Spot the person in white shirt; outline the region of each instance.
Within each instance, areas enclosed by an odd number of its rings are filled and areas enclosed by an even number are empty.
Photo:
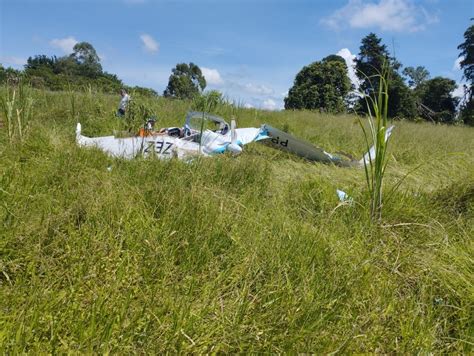
[[[121,99],[117,113],[117,116],[121,116],[120,117],[124,116],[129,102],[130,101],[130,97],[125,90],[126,89],[122,89],[121,92]]]

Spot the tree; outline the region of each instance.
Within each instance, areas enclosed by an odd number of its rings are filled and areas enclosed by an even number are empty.
[[[206,88],[206,81],[199,67],[193,63],[185,64],[187,63],[179,63],[172,71],[172,73],[169,79],[168,85],[163,94],[166,97],[173,97],[183,99],[190,99],[199,94]]]
[[[7,76],[6,71],[2,64],[0,62],[0,84],[4,84],[6,82]]]
[[[73,52],[70,56],[79,66],[79,72],[83,75],[92,77],[96,77],[102,73],[102,67],[100,63],[100,59],[95,49],[90,43],[86,42],[80,42],[75,44],[73,48]]]
[[[333,54],[328,56],[324,58],[323,58],[322,62],[329,62],[334,61],[339,62],[343,64],[346,64],[346,62],[344,58],[338,55]]]
[[[49,57],[45,55],[37,55],[33,57],[29,57],[25,66],[23,67],[28,70],[32,70],[39,69],[43,67],[49,68],[53,70],[57,61],[57,58],[53,56],[54,57]]]
[[[20,76],[25,78],[33,87],[46,88],[50,90],[83,90],[87,88],[116,93],[123,87],[122,81],[115,75],[102,71],[99,58],[93,46],[85,42],[74,45],[74,52],[70,55],[61,57],[42,55],[29,56],[27,62],[24,67],[24,71],[16,71],[10,68],[6,69],[0,68],[0,83],[8,82],[13,83],[18,80]],[[134,89],[144,95],[155,96],[157,93],[150,89],[136,87]]]
[[[473,85],[474,83],[474,25],[472,25],[465,31],[464,35],[465,41],[457,47],[461,52],[458,56],[463,59],[460,62],[460,66],[464,73],[464,78]]]
[[[474,25],[472,25],[464,32],[464,42],[457,47],[460,51],[459,57],[463,59],[460,62],[460,67],[463,71],[464,77],[469,84],[466,91],[465,100],[462,106],[460,115],[465,124],[474,125]]]
[[[359,90],[366,95],[373,95],[378,92],[379,80],[377,76],[384,75],[388,83],[388,116],[392,118],[397,117],[413,118],[416,117],[416,110],[415,99],[408,87],[407,87],[398,71],[401,65],[395,58],[391,57],[386,47],[378,37],[373,33],[371,33],[361,40],[360,52],[356,60],[356,73],[361,83]],[[361,98],[357,106],[357,110],[364,113],[368,112],[370,108],[365,98]]]
[[[78,63],[73,57],[69,56],[65,56],[57,59],[54,70],[55,74],[63,74],[68,76],[73,75],[92,77],[96,77],[92,74],[95,72],[88,69],[81,68],[81,64]]]
[[[472,97],[472,95],[470,99],[471,100],[466,100],[462,106],[460,112],[460,121],[467,125],[474,126],[474,101]],[[471,91],[472,93],[472,88]]]
[[[459,102],[459,98],[453,97],[452,92],[456,89],[457,85],[455,81],[448,78],[436,77],[426,81],[418,86],[415,91],[421,103],[436,113],[434,116],[434,120],[438,122],[444,122],[448,123],[453,122],[455,118],[456,108]],[[425,116],[422,114],[425,119],[431,119]]]
[[[401,76],[397,75],[388,80],[389,85],[388,92],[389,96],[388,101],[388,118],[405,118],[414,119],[417,115],[416,103],[415,96],[410,88],[406,85]]]
[[[43,55],[37,55],[33,57],[29,57],[25,66],[25,69],[28,73],[36,75],[41,74],[48,73],[85,76],[95,78],[103,74],[102,67],[100,63],[100,59],[95,49],[90,43],[84,42],[79,42],[73,48],[73,53],[68,56],[57,58],[56,56],[50,57]]]
[[[423,66],[419,66],[415,68],[413,67],[407,67],[403,70],[402,74],[408,77],[408,85],[413,88],[417,87],[424,82],[429,79],[430,75],[429,71],[424,67]]]
[[[311,110],[318,109],[336,113],[344,111],[345,107],[344,100],[351,88],[351,83],[347,73],[347,67],[343,57],[332,55],[325,58],[320,62],[315,62],[305,67],[296,75],[293,86],[289,91],[288,95],[285,99],[285,109],[306,109]]]
[[[5,68],[0,64],[0,84],[13,83],[18,83],[22,77],[23,76],[21,71],[13,69],[14,68],[9,67]]]
[[[361,82],[361,88],[364,92],[372,89],[376,89],[372,87],[379,84],[377,80],[372,81],[373,83],[367,79],[376,76],[382,73],[384,65],[391,65],[392,59],[389,54],[385,45],[381,43],[381,39],[377,37],[375,33],[371,33],[362,39],[359,54],[355,61],[356,63],[356,74]]]

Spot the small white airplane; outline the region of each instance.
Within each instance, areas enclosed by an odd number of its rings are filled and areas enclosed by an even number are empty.
[[[242,152],[242,147],[252,142],[262,141],[273,147],[292,153],[312,161],[318,161],[326,163],[333,163],[340,166],[357,166],[362,167],[375,158],[375,148],[373,147],[364,156],[361,160],[349,160],[340,156],[331,154],[322,149],[282,131],[265,124],[258,128],[236,128],[235,120],[232,120],[230,125],[221,117],[200,112],[189,112],[186,117],[184,128],[172,127],[154,131],[153,126],[155,121],[149,120],[136,136],[128,137],[105,136],[101,137],[86,137],[81,134],[81,123],[76,124],[76,141],[79,146],[86,147],[96,147],[113,157],[117,157],[130,159],[142,155],[146,157],[153,156],[160,158],[169,158],[176,157],[180,159],[190,159],[199,155],[208,156],[229,152],[236,155]],[[386,142],[391,134],[393,125],[386,130],[385,140]]]

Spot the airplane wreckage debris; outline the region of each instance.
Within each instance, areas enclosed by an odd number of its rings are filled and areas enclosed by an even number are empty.
[[[242,152],[242,147],[252,142],[262,141],[275,148],[295,154],[308,160],[334,164],[345,167],[362,167],[375,159],[375,149],[374,145],[360,160],[354,160],[329,153],[322,149],[282,131],[265,124],[258,128],[237,128],[234,119],[230,125],[221,117],[200,112],[189,112],[186,117],[184,128],[172,127],[154,131],[154,120],[148,120],[137,136],[127,137],[106,136],[102,137],[86,137],[81,134],[81,124],[77,123],[76,134],[76,141],[79,146],[86,147],[97,147],[111,156],[130,159],[142,155],[146,157],[153,156],[160,158],[167,158],[176,157],[180,159],[189,159],[199,155],[210,156],[227,152],[238,154]],[[387,141],[392,131],[393,125],[386,130],[385,141]]]

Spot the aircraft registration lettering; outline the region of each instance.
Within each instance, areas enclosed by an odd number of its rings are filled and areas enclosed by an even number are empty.
[[[170,155],[172,151],[171,149],[173,145],[173,143],[172,142],[162,141],[148,141],[148,146],[145,148],[144,153],[149,153],[154,149],[155,154]]]

